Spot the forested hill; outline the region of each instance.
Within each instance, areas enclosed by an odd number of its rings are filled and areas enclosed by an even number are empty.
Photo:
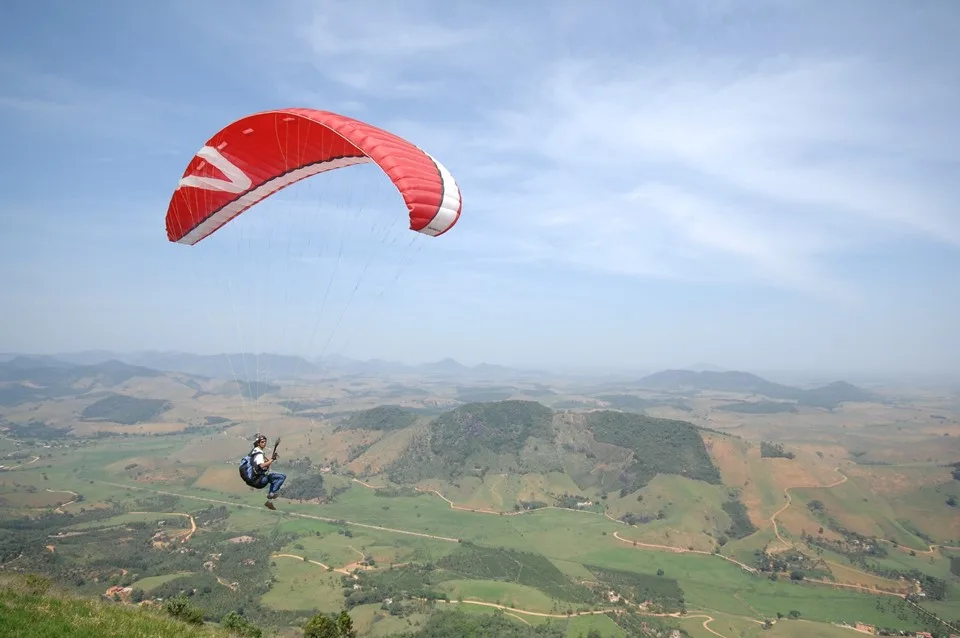
[[[745,393],[761,395],[774,399],[793,401],[805,406],[832,408],[846,402],[880,402],[881,398],[868,391],[843,381],[837,381],[824,386],[810,389],[803,389],[772,382],[751,373],[735,371],[718,372],[712,371],[666,370],[646,376],[637,382],[638,386],[645,389],[676,392],[691,391],[711,391]]]
[[[719,472],[708,455],[698,429],[690,423],[614,411],[599,411],[582,414],[555,411],[535,401],[509,400],[497,402],[467,404],[440,415],[429,422],[425,432],[413,438],[408,448],[387,470],[390,480],[400,483],[414,483],[428,478],[455,480],[467,476],[484,476],[487,472],[517,474],[544,474],[552,472],[567,474],[579,488],[639,489],[659,473],[679,475],[716,484],[720,483]],[[382,411],[375,420],[379,429],[392,429],[381,422]],[[401,411],[394,413],[403,423],[410,418]],[[601,465],[605,468],[601,473],[593,471]],[[352,424],[364,418],[355,417]]]

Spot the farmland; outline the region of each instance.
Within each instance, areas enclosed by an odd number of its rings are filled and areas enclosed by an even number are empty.
[[[896,435],[886,429],[873,439],[864,407],[851,409],[859,457],[849,451],[850,435],[823,423],[835,418],[831,412],[802,434],[787,422],[813,418],[807,406],[791,411],[711,411],[710,406],[730,405],[731,395],[691,398],[690,425],[613,413],[552,412],[522,401],[452,413],[446,421],[396,408],[366,412],[370,405],[352,400],[344,418],[304,419],[303,390],[260,388],[260,415],[287,414],[280,422],[290,495],[298,484],[313,484],[319,498],[280,498],[276,513],[262,507],[262,496],[236,480],[235,460],[248,450],[251,424],[214,393],[191,399],[162,392],[165,377],[148,377],[141,387],[128,378],[124,390],[172,403],[148,425],[88,420],[82,399],[70,415],[41,403],[51,429],[10,428],[16,450],[0,475],[0,505],[10,525],[0,546],[3,565],[50,575],[84,595],[100,595],[110,586],[125,586],[147,598],[166,598],[186,589],[211,621],[241,602],[271,627],[296,627],[315,613],[348,610],[365,636],[424,630],[444,609],[483,619],[499,609],[520,628],[549,625],[570,636],[593,629],[604,635],[629,635],[643,627],[679,627],[691,636],[834,635],[837,622],[906,629],[938,626],[934,617],[957,621],[960,588],[949,562],[960,537],[956,511],[946,501],[960,494],[949,467],[934,461],[874,464],[857,462],[868,454],[880,459]],[[955,425],[940,422],[935,433],[924,425],[902,435],[914,451]],[[22,403],[6,410],[8,423],[31,409]],[[455,432],[466,425],[483,434],[468,441]],[[913,578],[920,577],[926,598],[903,600],[916,594]],[[650,413],[677,410],[651,399]],[[777,421],[777,438],[757,418]],[[326,390],[326,407],[337,406],[336,391]],[[414,458],[423,463],[409,479]]]

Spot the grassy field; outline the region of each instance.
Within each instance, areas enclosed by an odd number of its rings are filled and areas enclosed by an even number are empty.
[[[428,619],[429,615],[425,613],[415,613],[405,618],[398,618],[380,609],[380,604],[374,605],[360,605],[351,610],[350,614],[355,628],[360,636],[367,636],[374,638],[391,635],[403,631],[411,631],[422,625]]]
[[[574,617],[566,621],[559,621],[566,623],[566,636],[569,638],[578,638],[581,636],[586,636],[592,629],[598,632],[605,638],[625,638],[628,634],[606,615],[586,615]],[[557,623],[556,619],[551,621]]]
[[[341,608],[343,599],[342,594],[341,574],[330,572],[311,563],[302,560],[290,558],[271,558],[277,567],[271,569],[274,580],[270,591],[262,597],[262,602],[271,607],[284,610],[299,610],[310,611],[315,609],[326,612],[336,612]]]
[[[728,489],[723,486],[709,484],[674,475],[657,475],[648,485],[638,491],[619,499],[615,493],[608,498],[608,513],[616,518],[628,513],[652,518],[651,522],[640,525],[630,530],[630,537],[650,543],[681,547],[692,547],[699,550],[711,551],[716,544],[716,538],[724,534],[731,524],[730,518],[720,505],[728,499]],[[665,518],[656,519],[661,512]]]
[[[549,613],[559,613],[556,609],[563,609],[562,605],[539,590],[532,587],[508,582],[476,580],[450,580],[440,584],[439,589],[448,594],[451,600],[476,600],[496,603],[512,608]]]
[[[156,588],[165,583],[181,577],[192,574],[190,572],[179,572],[179,573],[148,577],[140,579],[129,585],[133,588],[138,588],[148,592]]]

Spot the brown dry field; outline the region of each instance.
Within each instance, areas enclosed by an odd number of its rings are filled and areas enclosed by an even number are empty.
[[[835,472],[836,462],[826,451],[822,460],[813,449],[786,447],[798,456],[793,460],[783,459],[761,458],[759,445],[725,436],[704,432],[703,438],[709,453],[720,471],[723,484],[740,489],[740,498],[747,510],[752,523],[760,530],[772,527],[770,517],[787,502],[783,489],[799,486],[822,486],[831,484],[841,477]],[[800,530],[814,531],[820,525],[805,513],[791,507],[777,517],[778,523],[799,534]],[[834,454],[840,450],[833,449]]]
[[[57,491],[49,492],[41,488],[34,492],[27,491],[25,487],[17,484],[12,480],[0,480],[0,507],[22,509],[44,509],[57,507],[74,499],[73,494]]]

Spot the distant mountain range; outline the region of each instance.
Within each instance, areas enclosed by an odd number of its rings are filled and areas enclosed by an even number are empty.
[[[236,379],[261,382],[295,378],[317,378],[323,376],[380,376],[394,379],[406,375],[452,383],[477,382],[538,381],[551,376],[544,372],[518,369],[490,364],[467,366],[449,358],[434,362],[414,365],[376,359],[363,361],[337,356],[314,362],[298,356],[271,354],[239,354],[203,355],[173,352],[114,353],[102,350],[52,355],[0,355],[0,379],[0,383],[26,381],[49,387],[70,384],[81,378],[97,376],[114,384],[132,376],[155,376],[157,371],[182,373],[195,376],[228,380]],[[847,382],[838,381],[819,387],[806,389],[775,383],[748,372],[679,369],[657,372],[620,387],[626,390],[640,389],[666,393],[686,393],[708,391],[746,394],[813,407],[833,408],[845,402],[885,402],[877,395]]]
[[[0,364],[0,406],[11,406],[23,403],[50,400],[60,397],[78,395],[95,386],[109,387],[121,384],[134,377],[159,377],[164,373],[151,368],[131,365],[114,359],[89,365],[72,364],[49,356],[17,356]]]
[[[804,406],[833,408],[844,402],[883,402],[882,398],[875,394],[846,382],[838,381],[817,388],[805,389],[784,385],[769,381],[751,373],[732,371],[717,372],[713,371],[665,370],[644,377],[637,382],[637,386],[644,389],[667,392],[714,391],[759,395],[774,399],[795,402]]]
[[[115,361],[162,371],[175,371],[209,378],[275,380],[289,378],[308,378],[327,375],[392,376],[409,374],[445,380],[480,381],[535,379],[550,376],[545,371],[525,370],[484,363],[474,366],[467,366],[451,358],[420,364],[412,364],[376,359],[363,361],[340,356],[332,356],[322,359],[310,360],[297,356],[266,353],[237,353],[206,355],[178,352],[154,352],[120,353],[105,351],[85,351],[50,355],[34,355],[6,354],[0,355],[0,360],[20,359],[78,365],[94,365],[109,361]]]

